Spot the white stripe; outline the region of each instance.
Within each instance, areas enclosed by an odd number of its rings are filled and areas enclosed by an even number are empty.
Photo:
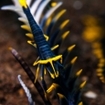
[[[28,6],[30,6],[32,0],[26,0]]]
[[[44,10],[44,9],[51,0],[45,0],[40,6],[37,12],[36,13],[35,17],[34,17],[36,20],[39,25],[39,23],[40,19],[42,14]]]
[[[30,8],[32,14],[34,14],[36,10],[38,7],[38,6],[42,0],[36,0],[32,5]]]

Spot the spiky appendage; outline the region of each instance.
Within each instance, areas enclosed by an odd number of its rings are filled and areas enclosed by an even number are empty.
[[[86,16],[84,19],[85,28],[83,32],[83,37],[86,41],[90,42],[92,47],[93,51],[92,51],[95,56],[96,56],[98,60],[98,65],[96,66],[98,66],[96,71],[97,75],[102,82],[103,83],[105,83],[105,53],[104,49],[105,37],[103,33],[103,29],[99,24],[100,21],[98,20],[99,19],[92,16]]]
[[[35,63],[33,64],[38,64],[37,71],[38,72],[40,71],[41,73],[41,79],[43,88],[42,94],[40,94],[46,105],[50,105],[51,104],[46,96],[53,91],[56,91],[55,96],[59,97],[58,98],[58,103],[61,105],[83,105],[83,104],[80,100],[81,90],[84,86],[86,82],[86,81],[80,84],[78,87],[76,83],[78,78],[82,71],[82,69],[78,71],[74,76],[72,73],[72,69],[74,65],[77,58],[78,57],[75,57],[70,61],[67,60],[69,56],[71,51],[75,46],[74,44],[66,49],[63,54],[59,55],[59,50],[61,47],[62,42],[66,39],[69,34],[69,33],[68,29],[63,35],[59,36],[60,31],[62,31],[66,26],[69,22],[69,20],[68,19],[61,23],[61,24],[54,32],[53,28],[58,21],[59,21],[60,17],[64,15],[65,11],[66,10],[61,10],[58,14],[54,13],[62,4],[61,2],[57,3],[49,0],[51,2],[49,2],[46,0],[41,1],[37,7],[34,13],[37,15],[34,15],[32,11],[30,12],[33,7],[30,6],[30,11],[27,5],[25,0],[20,0],[20,3],[27,18],[24,17],[24,19],[22,18],[18,19],[25,23],[26,24],[21,27],[25,29],[30,32],[26,35],[29,36],[32,41],[28,41],[28,43],[29,43],[35,47],[38,51],[39,56]],[[39,73],[36,75],[31,77],[31,73],[30,75],[31,70],[29,69],[27,69],[27,65],[24,65],[24,63],[20,56],[18,56],[17,52],[15,55],[14,51],[16,50],[12,49],[11,50],[13,54],[22,66],[32,81],[33,81],[34,78],[36,80],[32,83],[36,84],[36,88],[39,88],[39,86],[37,87],[38,78],[36,76],[40,75],[39,74]],[[50,87],[47,87],[47,86],[44,79],[44,74],[46,70],[46,67],[50,75],[53,80],[53,82]],[[43,10],[39,17],[40,23],[37,19],[38,13],[40,13],[40,7],[41,9],[43,5],[44,5],[43,9],[44,9],[50,6],[49,10],[45,12],[45,13],[43,16]],[[42,30],[45,26],[47,29],[42,32]],[[36,0],[33,5],[35,5],[36,2],[37,4],[39,0]],[[62,57],[63,59],[63,61],[59,61],[61,60]],[[59,47],[55,45],[59,44]],[[35,22],[36,19],[37,23]],[[38,25],[39,23],[40,27]],[[50,29],[50,33],[49,31]],[[47,34],[47,38],[46,36]],[[52,42],[53,40],[53,44]]]

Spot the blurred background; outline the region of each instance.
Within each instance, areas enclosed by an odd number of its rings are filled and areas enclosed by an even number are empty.
[[[87,84],[84,89],[82,95],[82,99],[84,103],[84,105],[105,105],[105,101],[104,96],[105,98],[105,78],[104,80],[105,74],[105,22],[105,0],[57,0],[59,1],[63,1],[63,3],[62,8],[68,9],[67,10],[67,12],[64,18],[70,19],[70,23],[68,27],[67,27],[70,31],[70,35],[68,39],[67,40],[66,45],[69,45],[76,44],[76,46],[72,53],[73,55],[77,55],[78,57],[77,61],[75,65],[74,70],[78,70],[82,68],[83,70],[81,77],[80,76],[81,81],[87,80]],[[17,18],[19,17],[15,12],[9,11],[4,11],[0,10],[0,105],[28,105],[26,96],[25,95],[17,79],[17,75],[21,73],[23,79],[31,91],[34,96],[35,100],[36,100],[40,98],[34,87],[27,76],[18,63],[14,58],[8,49],[10,46],[16,49],[23,57],[33,70],[35,68],[32,65],[36,58],[37,53],[36,52],[31,46],[26,43],[26,42],[28,38],[24,35],[26,33],[20,27],[20,23]],[[12,4],[12,0],[0,0],[0,7],[4,6],[5,5]],[[102,71],[99,75],[99,70]],[[39,100],[39,105],[42,104]],[[65,46],[64,44],[63,49]]]

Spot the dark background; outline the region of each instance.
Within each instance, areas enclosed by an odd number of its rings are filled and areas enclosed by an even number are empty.
[[[62,0],[64,3],[62,7],[68,10],[65,16],[65,18],[71,19],[68,28],[71,31],[70,36],[67,40],[67,44],[71,45],[75,43],[76,47],[73,52],[74,55],[78,55],[78,59],[75,65],[74,71],[83,68],[83,72],[80,79],[83,81],[83,80],[87,80],[87,84],[84,89],[82,97],[85,104],[86,105],[105,105],[105,98],[104,100],[105,94],[105,84],[102,83],[99,79],[96,74],[96,72],[98,61],[97,57],[92,53],[93,50],[90,42],[84,39],[82,36],[86,26],[85,25],[88,19],[86,21],[85,18],[86,16],[90,16],[94,17],[97,21],[98,25],[102,30],[102,35],[100,32],[98,36],[104,39],[105,39],[104,28],[105,30],[105,0],[78,0]],[[25,35],[24,36],[25,32],[19,27],[21,23],[17,21],[18,16],[15,12],[7,11],[1,11],[0,9],[0,104],[7,105],[20,105],[18,104],[24,105],[28,105],[26,96],[25,95],[17,79],[17,75],[20,74],[22,75],[22,78],[25,82],[31,91],[34,96],[35,100],[39,99],[38,93],[37,93],[29,79],[21,67],[13,57],[9,50],[8,51],[8,47],[12,46],[14,48],[21,54],[32,69],[36,68],[32,67],[32,63],[35,61],[37,53],[36,52],[31,46],[26,43],[27,39]],[[98,96],[94,99],[85,97],[84,94],[89,91],[95,92],[94,93]],[[0,0],[0,7],[4,5],[11,4],[11,0]],[[103,51],[104,52],[105,49],[103,45],[102,49]],[[105,58],[105,56],[103,52],[103,54]],[[101,43],[100,39],[99,42]]]

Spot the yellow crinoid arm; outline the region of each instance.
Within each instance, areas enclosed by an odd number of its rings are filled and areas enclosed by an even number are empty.
[[[20,5],[25,8],[27,8],[27,5],[26,0],[19,0]]]

